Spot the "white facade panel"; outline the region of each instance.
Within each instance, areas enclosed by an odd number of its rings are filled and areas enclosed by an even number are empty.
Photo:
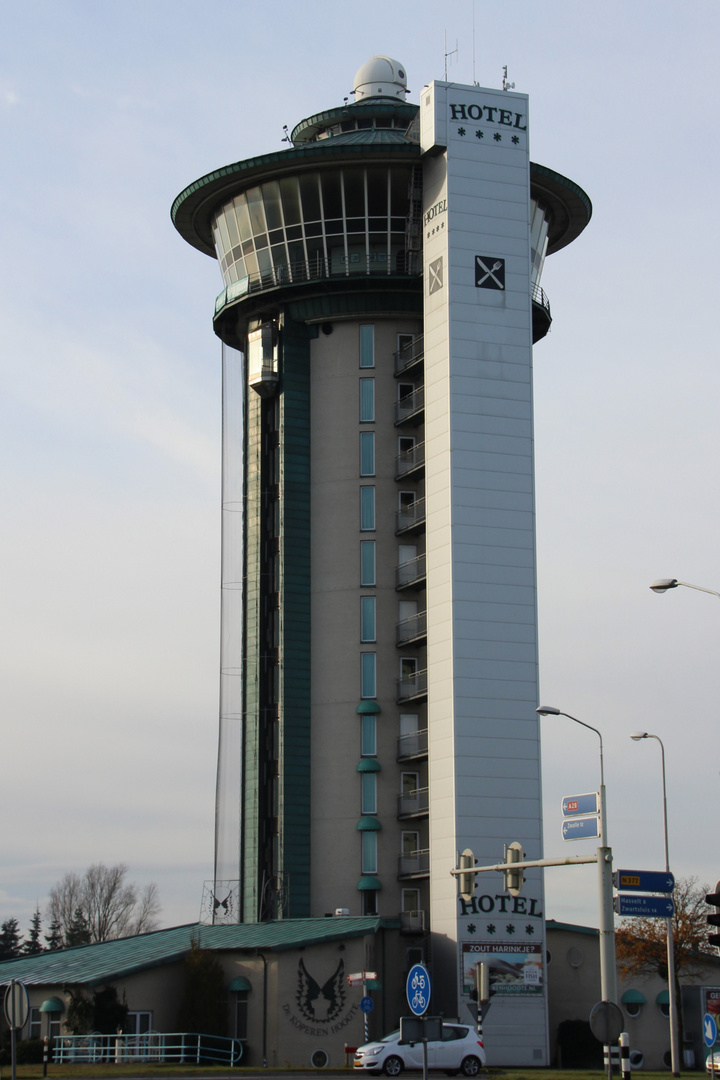
[[[440,956],[442,936],[456,951],[460,1013],[468,1007],[467,956],[491,933],[518,953],[525,947],[536,975],[543,962],[542,876],[534,875],[519,909],[507,898],[463,905],[448,874],[458,852],[468,847],[486,860],[501,861],[503,843],[518,840],[538,858],[541,833],[539,741],[537,719],[537,673],[532,404],[530,217],[527,97],[474,87],[434,83],[421,94],[421,145],[424,150],[424,211],[446,199],[443,220],[429,213],[424,233],[426,416],[426,544],[428,575],[428,702],[432,929]],[[495,1001],[487,1020],[489,1064],[547,1064],[546,1000],[541,978],[528,978],[511,1000]],[[481,875],[476,894],[503,897],[501,875]],[[436,808],[434,784],[440,777],[456,798]],[[532,907],[534,917],[517,938],[513,918]],[[443,589],[434,588],[433,576],[442,565]],[[492,932],[483,921],[492,902]]]

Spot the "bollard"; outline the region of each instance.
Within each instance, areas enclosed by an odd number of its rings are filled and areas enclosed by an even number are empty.
[[[48,1055],[49,1039],[46,1035],[43,1040],[43,1077],[47,1077]]]
[[[608,1057],[610,1057],[610,1063],[613,1070],[619,1071],[620,1063],[620,1051],[619,1046],[613,1045],[612,1046],[604,1045],[603,1052],[604,1067],[609,1076]]]
[[[631,1073],[630,1050],[630,1040],[628,1032],[621,1032],[619,1039],[622,1080],[629,1080]]]

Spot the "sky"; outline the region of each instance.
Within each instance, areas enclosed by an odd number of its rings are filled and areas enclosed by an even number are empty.
[[[282,148],[283,126],[343,102],[357,69],[375,53],[402,61],[414,103],[424,83],[440,78],[501,87],[504,64],[517,91],[530,94],[531,159],[575,180],[594,202],[592,222],[576,243],[546,260],[542,283],[552,305],[553,331],[534,349],[541,699],[598,729],[603,736],[609,836],[618,868],[664,869],[660,746],[628,739],[638,729],[658,734],[665,745],[670,856],[673,872],[713,884],[720,875],[714,839],[719,793],[720,608],[714,596],[681,588],[657,597],[647,586],[666,576],[719,590],[718,493],[720,367],[717,362],[718,216],[717,211],[720,6],[714,0],[584,3],[577,0],[443,0],[314,0],[215,0],[211,6],[185,0],[0,0],[0,216],[0,475],[2,483],[0,673],[2,700],[0,918],[18,917],[23,931],[57,879],[97,861],[127,864],[130,881],[159,884],[163,926],[195,921],[212,867],[218,700],[220,539],[220,348],[210,322],[221,283],[218,265],[180,240],[168,217],[173,198],[193,180],[225,164]],[[546,857],[590,854],[594,842],[561,840],[561,797],[597,790],[599,739],[567,718],[542,719]],[[598,925],[595,868],[580,866],[546,871],[546,915],[561,921]]]

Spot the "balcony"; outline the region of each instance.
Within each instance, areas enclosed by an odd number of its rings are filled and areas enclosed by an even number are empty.
[[[425,910],[416,910],[414,911],[405,911],[400,913],[401,926],[400,927],[400,932],[410,934],[424,933],[427,925],[427,919]]]
[[[429,788],[422,788],[409,791],[402,794],[398,797],[397,808],[397,816],[400,820],[409,818],[424,817],[428,815],[429,811]]]
[[[423,335],[418,335],[407,345],[394,354],[395,364],[395,376],[405,373],[423,362],[424,358],[424,339]]]
[[[424,387],[421,386],[395,403],[394,410],[394,421],[396,427],[407,423],[418,423],[422,420],[424,413]]]
[[[397,683],[397,702],[399,703],[417,700],[422,700],[427,698],[427,670],[422,670],[401,677]]]
[[[419,731],[403,734],[398,738],[397,751],[397,756],[396,760],[400,762],[418,759],[426,758],[428,753],[428,729],[418,730]]]
[[[425,498],[423,497],[400,508],[397,513],[396,520],[396,535],[420,530],[425,527],[426,513],[426,509]]]
[[[424,587],[426,576],[426,556],[423,554],[396,566],[396,590],[415,589]]]
[[[398,454],[396,461],[396,467],[395,480],[417,478],[424,474],[425,466],[425,447],[424,442],[418,442],[408,449]]]
[[[398,622],[396,629],[396,646],[399,647],[412,644],[418,644],[426,640],[427,636],[427,612],[420,612]]]
[[[403,878],[410,878],[425,877],[429,876],[429,849],[408,852],[399,856],[398,863],[398,877]]]

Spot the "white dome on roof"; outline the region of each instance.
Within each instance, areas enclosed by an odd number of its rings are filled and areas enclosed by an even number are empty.
[[[354,83],[355,102],[365,98],[387,96],[404,100],[407,92],[407,78],[404,66],[399,62],[386,56],[374,56],[360,67],[355,76]]]

